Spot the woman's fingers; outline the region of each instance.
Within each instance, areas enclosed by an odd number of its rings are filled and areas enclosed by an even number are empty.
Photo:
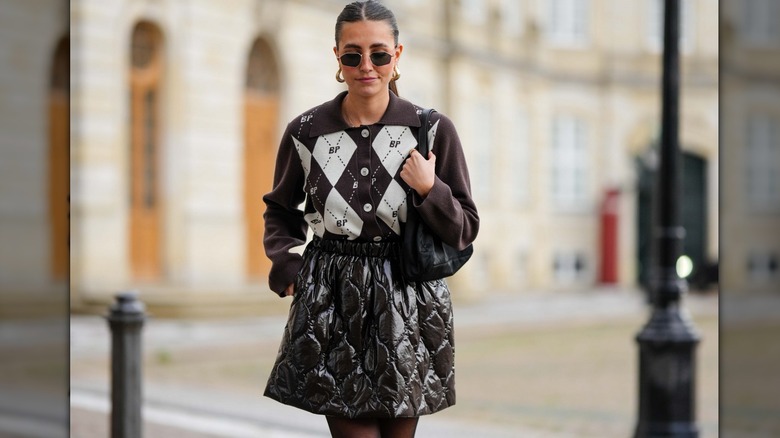
[[[424,197],[431,189],[433,185],[435,177],[435,156],[430,150],[427,161],[416,149],[412,149],[400,173],[401,178],[420,195]]]

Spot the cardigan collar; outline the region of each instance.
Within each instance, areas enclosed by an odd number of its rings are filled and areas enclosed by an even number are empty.
[[[348,92],[344,91],[337,95],[333,100],[323,103],[317,110],[318,114],[313,118],[311,127],[309,133],[309,137],[316,137],[322,135],[345,130],[351,128],[342,117],[341,109],[341,105]],[[397,96],[392,92],[388,90],[390,97],[387,109],[376,125],[391,125],[419,127],[421,123],[417,112],[417,108],[410,102]]]

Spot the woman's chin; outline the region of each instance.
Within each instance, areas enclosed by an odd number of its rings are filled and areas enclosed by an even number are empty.
[[[377,95],[382,92],[388,90],[388,87],[380,82],[379,81],[366,84],[357,82],[352,84],[349,88],[349,92],[354,95],[358,95],[364,97],[371,97]]]

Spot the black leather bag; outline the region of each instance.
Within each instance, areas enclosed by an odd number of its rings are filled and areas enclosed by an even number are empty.
[[[414,190],[411,189],[407,202],[407,218],[404,228],[400,263],[403,276],[410,281],[428,281],[440,279],[453,275],[468,261],[474,251],[471,244],[463,250],[458,250],[442,242],[423,220],[414,206],[413,202]],[[433,109],[425,109],[420,116],[422,124],[418,136],[418,150],[426,159],[429,151],[428,140],[428,123]]]

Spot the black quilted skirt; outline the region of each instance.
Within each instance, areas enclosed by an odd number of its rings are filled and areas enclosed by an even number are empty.
[[[305,248],[303,265],[296,280],[296,288],[280,348],[264,394],[280,402],[318,414],[354,418],[380,418],[413,417],[433,413],[455,404],[453,319],[450,293],[444,280],[425,282],[407,282],[402,278],[398,264],[398,243],[360,243],[343,240],[325,240],[315,239]]]

